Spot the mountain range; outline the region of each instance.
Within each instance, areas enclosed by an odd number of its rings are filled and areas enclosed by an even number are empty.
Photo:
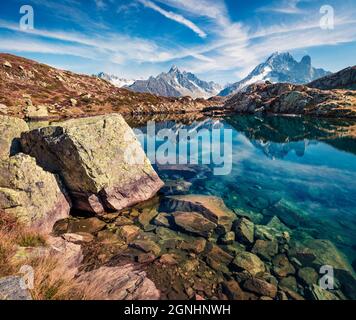
[[[127,88],[133,91],[149,93],[167,97],[176,97],[189,96],[193,98],[209,98],[218,94],[222,90],[221,86],[213,82],[207,82],[200,79],[192,73],[184,71],[180,71],[177,66],[173,66],[168,73],[162,73],[155,77],[151,77],[146,80],[138,80],[128,87]]]
[[[167,73],[162,73],[155,77],[152,76],[146,80],[130,80],[121,78],[120,77],[101,72],[95,76],[108,81],[117,87],[128,89],[135,92],[149,93],[165,97],[176,97],[189,96],[193,98],[210,98],[214,96],[218,96],[223,97],[232,95],[244,89],[248,86],[255,83],[268,81],[272,83],[281,83],[306,84],[323,77],[330,75],[331,73],[323,69],[314,68],[311,61],[311,57],[307,55],[302,58],[298,63],[289,52],[275,52],[264,62],[255,67],[251,73],[243,79],[233,84],[226,85],[224,89],[218,83],[204,81],[200,79],[193,73],[179,70],[177,66],[173,66]]]
[[[290,53],[286,52],[283,53],[275,52],[264,62],[260,64],[245,78],[227,87],[219,93],[219,96],[228,96],[246,88],[249,85],[257,82],[268,81],[275,83],[281,82],[282,83],[305,84],[322,77],[331,74],[331,73],[322,69],[313,68],[311,61],[311,57],[307,55],[302,58],[300,62],[296,61]]]

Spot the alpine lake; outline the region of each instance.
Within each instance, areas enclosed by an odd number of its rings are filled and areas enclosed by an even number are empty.
[[[221,135],[215,135],[210,144],[201,144],[194,163],[161,163],[161,159],[156,159],[154,167],[166,185],[154,199],[118,213],[108,213],[98,218],[106,224],[93,229],[91,217],[77,215],[65,223],[74,224],[88,222],[88,232],[94,235],[95,240],[84,245],[84,269],[91,270],[103,265],[115,265],[131,262],[144,269],[161,292],[162,299],[280,299],[356,299],[356,122],[331,119],[314,119],[299,117],[241,115],[218,118],[128,118],[128,123],[139,132],[147,152],[149,134],[146,124],[150,121],[155,120],[155,133],[167,129],[178,137],[181,130],[204,132],[208,134],[215,130],[221,131]],[[224,140],[224,130],[231,132],[231,140],[225,154],[225,161],[230,163],[228,174],[216,174],[216,164],[202,161],[204,157],[221,152],[226,141],[216,141],[217,136]],[[204,210],[213,211],[215,207],[220,213],[225,211],[235,216],[230,230],[224,230],[208,223]],[[165,143],[168,151],[178,150],[177,140],[155,141],[153,149],[158,150]],[[124,226],[134,226],[138,232],[133,239],[125,238],[120,230]],[[62,231],[63,222],[58,222],[53,231],[59,235]],[[186,212],[206,218],[197,220]]]

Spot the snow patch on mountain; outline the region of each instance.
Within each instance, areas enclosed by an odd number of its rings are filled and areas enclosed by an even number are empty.
[[[111,75],[103,72],[101,72],[96,75],[96,76],[101,79],[108,81],[114,85],[115,86],[120,88],[125,87],[132,85],[135,81],[136,80],[121,78],[115,75]]]
[[[300,62],[296,61],[290,53],[283,53],[275,52],[263,63],[259,65],[245,78],[227,87],[220,92],[218,96],[227,96],[235,93],[254,83],[265,81],[269,81],[273,83],[282,82],[286,82],[296,84],[305,84],[324,76],[330,74],[330,72],[312,67],[310,56],[304,56]]]

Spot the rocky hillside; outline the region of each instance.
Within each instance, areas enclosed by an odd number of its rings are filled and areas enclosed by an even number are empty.
[[[218,94],[221,96],[228,96],[246,88],[249,85],[263,81],[268,81],[274,83],[283,83],[306,84],[313,80],[330,74],[331,73],[322,69],[313,68],[310,56],[304,56],[300,62],[296,61],[291,54],[287,52],[283,53],[276,52],[269,57],[266,61],[260,64],[245,78],[227,87]]]
[[[298,85],[283,83],[274,84],[262,83],[250,85],[244,92],[239,92],[226,101],[225,108],[233,113],[254,113],[291,114],[307,115],[323,117],[356,118],[356,91],[334,90],[323,90],[312,88],[302,85]]]
[[[126,89],[118,88],[106,81],[98,78],[56,69],[40,63],[16,56],[7,54],[0,54],[0,113],[20,117],[49,118],[61,118],[103,114],[111,112],[116,112],[124,114],[140,114],[197,112],[215,103],[204,99],[178,98],[167,98],[141,93],[135,93]]]
[[[356,90],[356,65],[342,70],[336,73],[323,77],[312,82],[308,84],[308,87],[328,90],[333,89],[343,89]]]

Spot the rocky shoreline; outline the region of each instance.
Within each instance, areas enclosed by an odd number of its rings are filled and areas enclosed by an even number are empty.
[[[280,83],[276,84],[266,83],[258,83],[250,86],[244,91],[238,93],[227,100],[224,106],[225,111],[234,114],[270,114],[293,115],[303,115],[323,118],[356,119],[356,95],[355,91],[337,90],[321,90],[302,85],[297,85]]]
[[[296,300],[308,299],[321,300],[355,299],[355,273],[345,258],[330,241],[311,238],[300,240],[295,230],[298,217],[294,215],[293,208],[281,202],[279,208],[281,219],[275,216],[262,225],[260,217],[242,211],[231,211],[219,197],[189,194],[189,183],[183,184],[178,180],[169,182],[159,195],[152,198],[164,184],[151,166],[131,130],[119,114],[98,117],[78,119],[20,133],[18,119],[0,116],[0,123],[6,123],[3,129],[5,139],[1,140],[2,150],[9,150],[2,154],[0,182],[0,209],[17,218],[23,225],[49,233],[46,247],[16,249],[25,257],[54,252],[65,265],[63,272],[80,287],[90,291],[92,299],[175,299]],[[0,280],[0,297],[29,298],[30,293],[16,290],[19,278],[12,276]],[[333,291],[323,290],[318,284],[320,267],[325,264],[332,265],[338,280]],[[123,156],[128,140],[134,148],[134,154],[143,156],[144,161],[131,167]],[[120,182],[123,178],[130,186],[125,193]],[[177,195],[176,190],[185,190],[183,195]],[[12,138],[17,142],[15,149]],[[193,166],[189,171],[195,174]],[[160,169],[171,171],[169,167]],[[36,216],[28,216],[35,211]]]

